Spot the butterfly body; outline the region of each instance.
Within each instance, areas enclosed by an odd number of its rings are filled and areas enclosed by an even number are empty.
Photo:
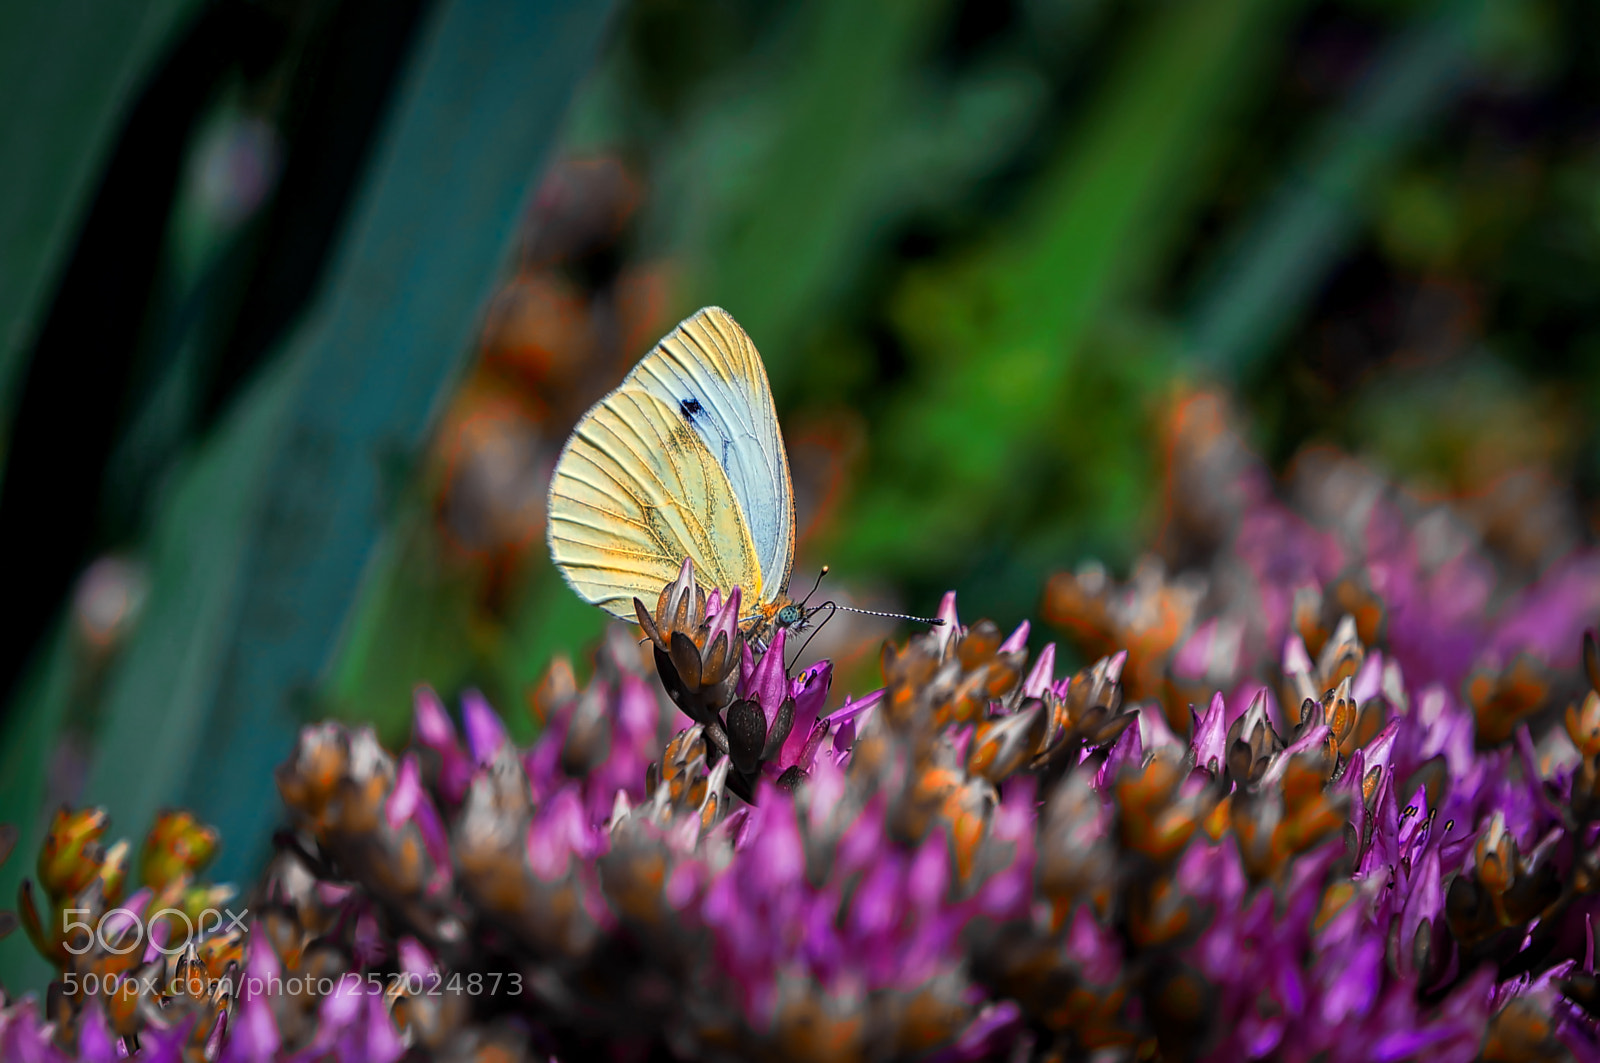
[[[685,557],[693,561],[697,581],[706,589],[741,587],[747,615],[740,620],[748,635],[760,639],[773,628],[801,624],[805,615],[787,596],[795,534],[793,493],[787,459],[763,364],[748,336],[725,310],[709,306],[683,322],[646,355],[615,390],[600,400],[579,422],[558,459],[550,490],[548,536],[554,563],[579,596],[624,620],[634,619],[633,598],[654,602],[662,587],[676,579]]]
[[[785,593],[764,604],[742,619],[741,626],[745,633],[763,647],[771,640],[771,636],[777,629],[786,628],[799,630],[807,627],[807,613]]]

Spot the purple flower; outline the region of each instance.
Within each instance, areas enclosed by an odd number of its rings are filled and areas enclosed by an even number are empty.
[[[1143,759],[1143,750],[1140,726],[1129,726],[1112,746],[1094,781],[1096,789],[1104,791],[1114,782],[1123,769],[1139,765]]]
[[[385,814],[390,827],[397,830],[409,823],[415,824],[434,866],[431,888],[436,892],[447,888],[451,864],[448,840],[443,822],[430,796],[423,787],[418,756],[413,752],[403,758],[396,776],[396,783],[385,806]]]
[[[1195,721],[1191,750],[1195,765],[1215,775],[1220,775],[1225,763],[1226,701],[1219,691],[1214,696],[1206,712]]]
[[[252,926],[253,932],[236,1005],[221,1058],[221,1063],[272,1063],[282,1043],[277,1023],[268,995],[274,987],[281,986],[283,977],[281,965],[266,935],[253,931],[261,925],[257,922]]]
[[[121,1057],[117,1049],[115,1036],[106,1018],[104,1006],[98,996],[89,997],[78,1031],[79,1042],[78,1047],[80,1063],[114,1063]]]
[[[0,1012],[0,1058],[27,1063],[67,1063],[67,1057],[51,1043],[49,1032],[42,1027],[37,1017],[33,1000],[30,998]]]
[[[556,882],[565,879],[573,865],[574,859],[581,860],[602,851],[600,837],[590,824],[577,788],[570,786],[559,791],[539,809],[528,829],[526,841],[529,864],[535,876],[547,882]]]
[[[1025,649],[1027,644],[1027,637],[1030,632],[1030,621],[1024,620],[1018,626],[1001,644],[998,653],[1013,653]]]
[[[1521,651],[1532,651],[1549,664],[1569,668],[1576,665],[1581,633],[1600,611],[1600,555],[1580,553],[1569,556],[1551,568],[1542,580],[1525,591],[1500,620],[1489,642],[1490,650],[1508,661]]]
[[[470,690],[462,695],[462,715],[468,748],[475,763],[480,767],[492,764],[509,742],[504,726],[498,715],[478,691]]]
[[[754,660],[750,647],[746,644],[738,696],[758,703],[769,727],[775,719],[782,704],[789,695],[790,685],[785,669],[784,658],[786,630],[780,627],[766,651],[758,662]]]
[[[442,703],[432,690],[426,686],[417,688],[414,701],[413,736],[416,744],[431,751],[438,756],[440,764],[440,790],[451,804],[459,804],[466,792],[473,770],[472,760],[462,748],[455,730]]]
[[[1053,682],[1053,671],[1056,654],[1056,645],[1049,642],[1039,654],[1022,685],[1022,697],[1027,698],[1042,698],[1051,687]]]
[[[719,637],[724,640],[727,646],[732,647],[739,630],[739,613],[741,605],[741,588],[733,587],[725,604],[721,600],[719,591],[713,590],[707,600],[707,617],[710,623],[707,639],[708,650],[715,645]]]
[[[820,715],[832,684],[832,662],[823,660],[790,680],[790,696],[794,704],[792,725],[777,758],[768,762],[767,769],[776,775],[794,766],[808,772],[812,769],[817,754],[834,724]]]

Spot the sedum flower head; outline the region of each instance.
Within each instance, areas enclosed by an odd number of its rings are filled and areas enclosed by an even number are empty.
[[[1492,589],[1496,566],[1470,551],[1430,555],[1422,521],[1384,496],[1352,513],[1322,499],[1319,521],[1278,501],[1249,474],[1228,490],[1237,511],[1208,516],[1213,557],[1180,578],[1149,561],[1124,584],[1091,567],[1051,581],[1044,611],[1073,641],[1031,648],[1029,626],[963,625],[951,594],[935,629],[881,650],[881,688],[834,697],[828,662],[796,672],[782,631],[763,650],[739,632],[740,588],[702,590],[689,564],[640,618],[654,672],[620,629],[602,649],[587,686],[559,664],[540,688],[541,736],[522,749],[481,695],[464,693],[456,710],[420,689],[409,747],[386,750],[370,730],[330,722],[307,727],[277,775],[288,823],[243,925],[206,935],[176,956],[123,947],[146,914],[217,897],[197,880],[217,841],[196,818],[169,813],[133,864],[127,846],[106,845],[103,810],[62,811],[19,902],[21,922],[62,975],[42,999],[0,1000],[0,1058],[173,1061],[718,1059],[1471,1061],[1600,1059],[1600,987],[1594,941],[1600,898],[1600,653],[1580,629],[1600,608],[1581,557],[1531,587]],[[76,956],[51,930],[63,907],[86,908],[107,945]],[[156,971],[159,988],[83,994],[81,975]]]

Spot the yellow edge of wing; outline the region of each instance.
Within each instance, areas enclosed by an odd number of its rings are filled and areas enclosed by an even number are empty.
[[[663,586],[675,579],[684,556],[692,558],[702,587],[743,587],[747,601],[762,602],[763,582],[755,547],[726,474],[697,435],[676,410],[626,381],[581,419],[559,457],[549,492],[548,542],[558,570],[579,596],[624,620],[634,618],[633,597],[653,605]]]

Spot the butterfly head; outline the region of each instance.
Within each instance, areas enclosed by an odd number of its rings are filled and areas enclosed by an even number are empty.
[[[811,625],[812,619],[822,607],[807,608],[808,603],[820,585],[822,578],[828,574],[829,567],[824,565],[819,572],[816,582],[805,598],[797,603],[786,595],[780,595],[778,599],[768,607],[767,618],[772,627],[796,630],[803,630]]]
[[[764,646],[779,629],[804,627],[806,616],[804,610],[785,595],[780,595],[776,600],[759,605],[756,609],[740,619],[740,627],[747,637],[755,640]]]
[[[796,603],[785,595],[780,595],[777,599],[762,606],[755,612],[741,619],[741,630],[757,651],[764,652],[779,631],[799,632],[813,627],[814,618],[822,607],[807,608],[804,602]]]

